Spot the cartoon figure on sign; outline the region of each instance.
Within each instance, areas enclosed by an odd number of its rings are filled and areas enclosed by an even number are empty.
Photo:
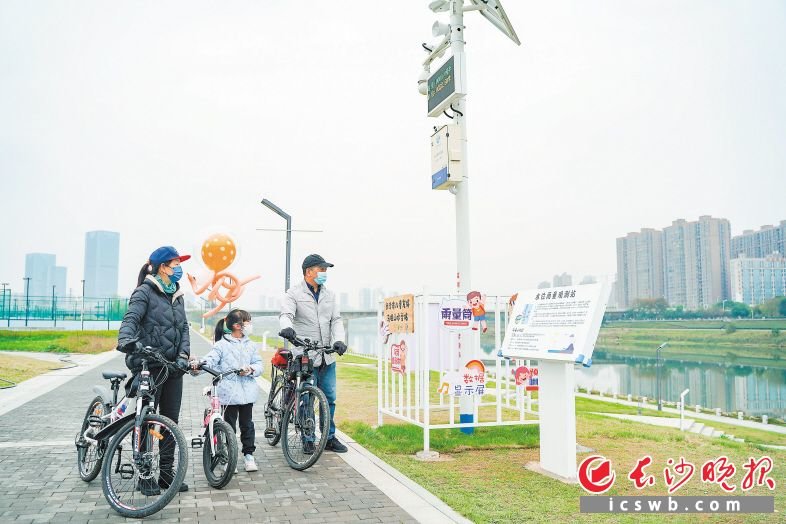
[[[214,234],[203,242],[201,250],[202,259],[205,265],[210,271],[204,284],[199,284],[193,275],[188,274],[188,278],[195,294],[199,296],[206,291],[210,291],[206,300],[219,302],[216,307],[203,315],[203,319],[210,317],[222,309],[226,304],[236,301],[243,293],[245,285],[252,281],[260,278],[259,274],[242,280],[225,270],[234,262],[237,252],[237,247],[232,238],[225,234]],[[224,294],[220,292],[222,288],[227,290]]]
[[[483,334],[487,331],[486,313],[485,306],[485,296],[477,291],[471,291],[467,296],[468,303],[471,308],[474,322],[472,329],[477,332],[479,323]]]
[[[379,332],[382,339],[384,345],[387,345],[391,334],[388,321],[383,319],[380,323]]]
[[[391,367],[393,372],[397,372],[403,374],[407,373],[406,372],[407,346],[405,341],[401,340],[400,344],[395,344],[391,345]]]

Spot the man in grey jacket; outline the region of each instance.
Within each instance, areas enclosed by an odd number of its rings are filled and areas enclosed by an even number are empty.
[[[281,336],[288,339],[297,336],[319,342],[323,345],[331,345],[339,355],[343,355],[347,348],[345,341],[345,332],[335,294],[324,286],[327,276],[327,269],[334,266],[317,253],[305,257],[302,266],[304,279],[290,288],[284,297],[280,317]],[[340,453],[346,452],[347,448],[335,437],[335,427],[334,420],[336,393],[336,360],[333,354],[318,355],[314,360],[315,372],[313,376],[315,384],[326,396],[330,410],[330,426],[327,445],[325,449]],[[314,442],[304,442],[304,453],[314,453]]]

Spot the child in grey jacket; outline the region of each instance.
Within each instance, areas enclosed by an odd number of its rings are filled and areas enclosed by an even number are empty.
[[[253,405],[259,394],[259,388],[254,378],[262,374],[262,361],[253,342],[249,337],[252,330],[251,316],[246,310],[234,309],[216,325],[213,348],[203,359],[204,364],[220,372],[236,369],[244,370],[238,375],[229,375],[218,384],[217,392],[221,405],[225,406],[224,419],[236,432],[236,423],[239,417],[240,436],[245,470],[250,472],[259,470],[252,454],[255,450],[255,431],[252,417]]]

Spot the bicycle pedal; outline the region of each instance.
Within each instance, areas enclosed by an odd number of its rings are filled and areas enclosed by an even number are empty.
[[[203,441],[201,437],[193,437],[191,441],[191,447],[196,449],[197,448],[202,448],[203,444]]]
[[[267,438],[274,438],[277,434],[277,432],[275,428],[266,428],[264,432],[264,437]]]
[[[131,480],[134,475],[134,467],[130,464],[122,464],[119,468],[118,472],[123,480]]]

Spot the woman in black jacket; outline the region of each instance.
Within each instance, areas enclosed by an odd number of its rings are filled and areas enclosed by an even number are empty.
[[[183,294],[179,282],[182,275],[181,262],[189,259],[190,255],[181,255],[171,246],[164,246],[155,250],[140,271],[136,288],[132,294],[119,331],[118,349],[126,354],[125,363],[135,376],[141,371],[141,356],[135,353],[136,348],[149,346],[159,351],[167,360],[177,363],[181,369],[187,370],[190,353],[189,324],[186,318]],[[170,374],[166,381],[157,388],[156,399],[160,413],[178,423],[182,397],[183,374]],[[174,446],[161,446],[170,453],[161,452],[160,475],[157,486],[150,482],[140,486],[145,495],[157,494],[158,486],[166,488],[171,484],[174,459]],[[152,379],[158,375],[157,369],[150,365]],[[188,491],[188,485],[183,482],[179,491]]]

